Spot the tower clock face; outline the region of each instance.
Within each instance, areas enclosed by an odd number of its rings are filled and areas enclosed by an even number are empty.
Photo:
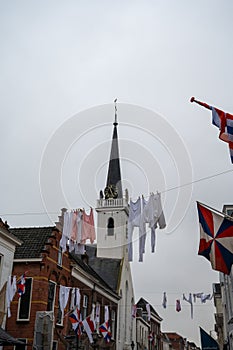
[[[105,195],[105,199],[108,199],[113,198],[113,199],[117,198],[118,194],[117,187],[114,185],[109,185],[105,188],[104,193]]]

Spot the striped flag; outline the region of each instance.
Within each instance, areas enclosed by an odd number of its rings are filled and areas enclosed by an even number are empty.
[[[89,339],[90,343],[93,343],[93,339],[92,334],[95,330],[96,326],[95,328],[95,323],[91,317],[92,316],[88,316],[87,318],[83,320],[82,325],[83,323],[83,327],[86,332]]]
[[[81,330],[82,324],[82,319],[80,310],[77,308],[69,315],[69,319],[72,325],[72,327],[76,334],[80,337],[82,333],[82,328]]]

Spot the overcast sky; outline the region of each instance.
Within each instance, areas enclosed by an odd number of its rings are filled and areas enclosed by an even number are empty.
[[[1,45],[0,68],[1,140],[1,191],[0,214],[12,227],[50,225],[54,223],[62,207],[73,208],[95,206],[99,190],[105,187],[107,166],[114,114],[113,99],[118,98],[119,137],[123,180],[133,199],[157,190],[161,191],[168,228],[157,232],[157,246],[155,254],[151,254],[148,239],[144,263],[138,263],[136,231],[134,257],[132,267],[136,299],[142,296],[151,303],[163,319],[162,331],[174,331],[199,345],[200,341],[198,325],[208,332],[214,329],[213,301],[202,305],[198,302],[194,306],[194,319],[191,321],[189,305],[181,300],[182,310],[179,314],[175,310],[175,300],[190,292],[212,293],[212,283],[218,282],[218,273],[211,270],[209,262],[196,254],[198,250],[199,231],[196,207],[197,199],[221,211],[223,204],[233,203],[232,168],[227,145],[218,139],[218,131],[211,123],[211,116],[209,111],[189,102],[191,95],[231,113],[233,109],[232,89],[233,35],[233,4],[231,0],[163,1],[51,1],[0,1],[0,31]],[[165,290],[168,297],[167,310],[161,309],[162,295]]]

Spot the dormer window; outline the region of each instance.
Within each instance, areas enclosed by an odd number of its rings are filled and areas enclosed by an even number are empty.
[[[107,231],[107,235],[110,236],[114,236],[114,220],[111,216],[108,220]]]

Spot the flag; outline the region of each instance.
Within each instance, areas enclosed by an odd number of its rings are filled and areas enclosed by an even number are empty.
[[[26,284],[25,277],[25,272],[20,278],[18,282],[17,283],[17,288],[18,296],[21,297],[25,292],[25,282]]]
[[[80,337],[82,333],[82,319],[80,310],[77,308],[69,315],[69,319],[72,324],[72,327],[76,334]]]
[[[206,108],[211,110],[212,112],[212,124],[219,128],[219,138],[223,141],[228,143],[230,154],[232,164],[233,162],[233,115],[225,112],[209,105],[205,103],[198,101],[193,97],[189,100],[192,102],[195,102]]]
[[[219,212],[215,212],[208,207],[199,203],[197,203],[198,212],[200,225],[200,241],[198,254],[203,256],[210,261],[211,265],[213,269],[224,273],[230,275],[231,267],[233,263],[233,221],[232,221],[225,217],[223,213]]]
[[[109,321],[105,321],[101,326],[100,324],[99,330],[102,334],[105,340],[105,341],[109,343],[111,340],[111,333],[109,323]]]
[[[200,328],[201,346],[202,350],[219,350],[219,346],[216,340],[213,338],[206,332],[200,327]]]
[[[95,324],[92,318],[90,317],[92,316],[89,316],[85,319],[84,319],[82,323],[83,327],[87,334],[89,339],[90,343],[93,343],[93,339],[92,334],[95,330]]]

